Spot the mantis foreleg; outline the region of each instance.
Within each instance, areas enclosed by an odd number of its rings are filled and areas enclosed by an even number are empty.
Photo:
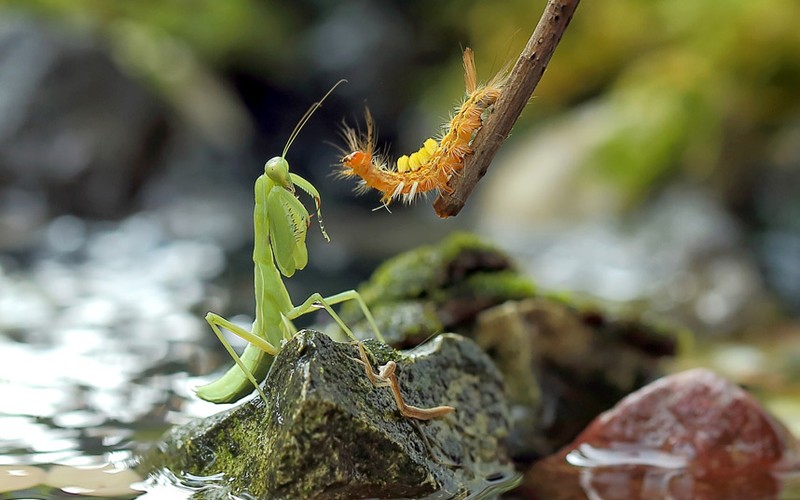
[[[265,377],[265,372],[269,365],[264,362],[264,356],[277,354],[278,350],[267,341],[222,317],[214,313],[207,313],[206,319],[215,334],[236,364],[222,377],[215,382],[197,389],[198,394],[204,399],[219,402],[234,402],[252,391],[251,384],[264,399],[264,394],[259,385],[256,374],[260,380]],[[240,357],[225,338],[220,328],[224,328],[250,343]]]
[[[206,319],[215,331],[221,326],[250,343],[254,345],[266,353],[273,356],[279,352],[279,348],[277,348],[263,338],[254,333],[250,332],[222,317],[214,313],[207,313]]]
[[[321,211],[321,199],[319,194],[315,187],[309,182],[297,174],[290,173],[290,177],[295,185],[304,191],[312,197],[314,201],[317,214],[318,221],[322,234],[326,241],[330,241],[330,238],[324,228]]]
[[[385,342],[375,322],[373,317],[361,295],[355,290],[349,290],[327,297],[323,297],[318,293],[312,294],[308,299],[285,314],[288,319],[294,319],[309,312],[323,308],[328,312],[340,328],[353,340],[358,340],[357,338],[331,306],[349,300],[356,300],[359,306],[378,340],[383,343]]]
[[[198,394],[204,399],[220,402],[233,402],[248,394],[254,386],[261,397],[267,400],[257,380],[263,380],[265,373],[253,373],[263,369],[266,364],[263,357],[276,355],[280,350],[260,336],[241,327],[214,313],[208,313],[206,319],[217,337],[236,364],[227,374],[214,383],[198,388]],[[304,302],[281,315],[284,337],[290,336],[295,330],[291,320],[317,310],[321,307],[325,309],[339,326],[351,339],[358,340],[331,306],[349,300],[356,300],[365,317],[373,330],[377,339],[384,342],[372,315],[363,299],[357,291],[350,290],[326,297],[318,293],[313,294]],[[220,328],[224,328],[245,340],[249,343],[242,356],[238,356],[224,336]]]

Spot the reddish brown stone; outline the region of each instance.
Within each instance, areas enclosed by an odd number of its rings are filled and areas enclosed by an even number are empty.
[[[736,474],[741,470],[796,460],[797,443],[785,427],[768,414],[752,396],[736,385],[705,369],[695,369],[660,379],[623,399],[612,409],[596,418],[570,446],[571,451],[587,445],[595,449],[655,451],[665,453],[685,461],[696,474]]]
[[[563,498],[623,498],[633,500],[660,498],[690,498],[700,500],[722,500],[800,498],[800,465],[797,441],[786,428],[767,413],[752,396],[734,384],[707,370],[695,369],[660,379],[623,399],[614,408],[599,416],[567,447],[557,454],[537,463],[527,472],[515,498],[536,499]]]

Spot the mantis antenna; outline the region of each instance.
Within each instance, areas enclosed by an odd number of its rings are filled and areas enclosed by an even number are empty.
[[[300,119],[289,137],[281,156],[284,159],[288,151],[301,130],[317,109],[319,109],[326,98],[341,84],[348,81],[345,79],[341,79],[331,87],[327,93],[318,101],[312,104]]]
[[[301,130],[317,109],[319,109],[327,97],[341,84],[347,82],[346,78],[338,80],[320,100],[312,104],[300,119],[290,135],[282,153],[281,158],[285,158],[291,146]],[[314,191],[309,190],[304,184],[297,185],[313,197],[317,211],[318,223],[322,234],[327,241],[331,241],[324,227],[321,212],[321,201],[318,194]]]

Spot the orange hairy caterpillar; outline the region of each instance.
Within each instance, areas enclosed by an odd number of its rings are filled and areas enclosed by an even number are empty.
[[[360,177],[357,192],[364,192],[374,188],[383,194],[381,201],[386,207],[393,199],[401,198],[407,203],[411,203],[418,195],[434,190],[449,192],[447,183],[452,175],[462,169],[465,156],[472,153],[470,143],[474,134],[482,125],[482,114],[495,103],[500,95],[506,77],[503,71],[485,85],[479,87],[473,52],[470,48],[465,48],[463,58],[466,97],[449,122],[443,127],[444,133],[439,141],[432,138],[427,139],[419,150],[409,155],[403,155],[395,162],[389,161],[375,149],[375,126],[369,110],[365,111],[366,133],[362,134],[345,125],[342,132],[350,152],[342,159],[339,174],[343,177]]]

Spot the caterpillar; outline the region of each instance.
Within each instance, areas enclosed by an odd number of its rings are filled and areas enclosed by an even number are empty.
[[[485,85],[479,87],[473,51],[467,47],[463,54],[464,75],[466,90],[466,97],[448,123],[443,126],[443,134],[439,140],[428,138],[418,150],[409,155],[403,155],[393,162],[375,149],[375,126],[369,108],[365,110],[366,133],[362,134],[344,124],[342,133],[347,145],[346,155],[340,161],[339,177],[360,177],[356,191],[360,193],[375,189],[382,193],[381,202],[386,207],[392,200],[402,198],[408,205],[419,195],[434,190],[449,192],[447,184],[452,175],[462,169],[464,157],[472,153],[470,143],[473,136],[482,125],[482,116],[499,98],[506,79],[506,72],[502,71]]]

